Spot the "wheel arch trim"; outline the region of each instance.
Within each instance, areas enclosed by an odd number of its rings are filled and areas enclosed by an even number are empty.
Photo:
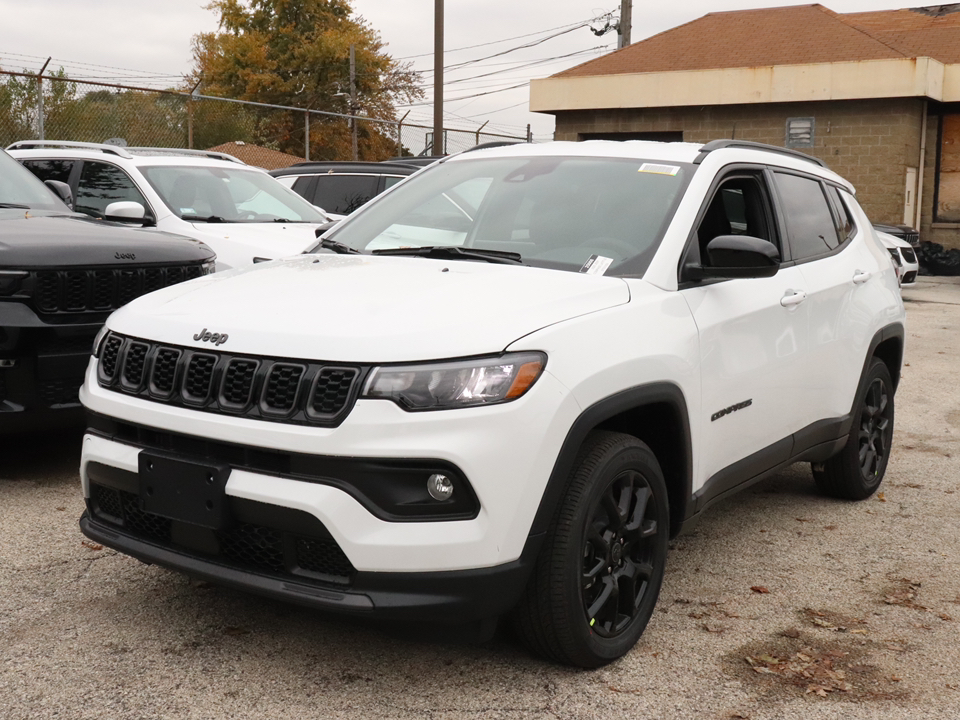
[[[682,523],[693,510],[692,495],[692,441],[686,399],[680,386],[667,382],[659,382],[629,388],[602,399],[585,409],[573,423],[567,433],[541,498],[540,504],[530,530],[528,541],[543,539],[566,487],[578,453],[589,433],[619,416],[658,405],[667,405],[675,413],[680,432],[674,440],[680,447],[670,474],[664,473],[671,499],[683,498],[682,505],[670,502],[671,536],[678,533]],[[662,467],[664,461],[658,457]]]

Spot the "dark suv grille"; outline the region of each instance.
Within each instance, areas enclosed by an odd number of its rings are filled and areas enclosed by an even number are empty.
[[[283,529],[246,522],[239,522],[216,533],[216,550],[202,554],[211,554],[226,564],[237,568],[289,576],[322,576],[318,579],[339,584],[349,583],[356,571],[337,543],[331,539],[324,539],[288,533]],[[91,482],[90,512],[101,521],[123,528],[125,534],[145,540],[166,545],[174,544],[173,521],[141,510],[137,494]]]
[[[100,386],[153,401],[215,412],[292,423],[333,427],[341,423],[354,403],[367,368],[359,366],[341,366],[324,363],[235,355],[220,352],[204,351],[133,339],[110,332],[103,346],[98,367]]]
[[[200,264],[161,267],[125,267],[121,269],[82,269],[33,271],[25,285],[39,311],[47,314],[66,313],[101,312],[111,311],[144,294],[204,275],[206,271]]]

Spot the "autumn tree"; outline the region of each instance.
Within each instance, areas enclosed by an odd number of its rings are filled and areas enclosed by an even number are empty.
[[[348,0],[214,0],[207,8],[219,13],[219,31],[193,36],[194,67],[190,81],[200,83],[198,93],[345,114],[351,112],[349,58],[351,45],[354,49],[357,114],[385,120],[395,120],[395,105],[422,97],[419,74],[388,56],[377,32],[361,17],[355,15]],[[259,111],[255,141],[295,155],[304,155],[304,114],[284,111]],[[314,114],[310,125],[310,157],[316,159],[345,159],[351,157],[350,123],[342,118],[323,118]],[[358,125],[360,159],[379,160],[396,153],[390,126],[361,120]]]

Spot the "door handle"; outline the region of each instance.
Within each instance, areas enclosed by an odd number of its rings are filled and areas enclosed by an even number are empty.
[[[797,305],[803,302],[806,298],[806,293],[801,290],[788,290],[785,295],[781,298],[780,303],[783,307],[788,307]]]
[[[855,273],[852,279],[854,284],[861,284],[869,280],[872,276],[872,272],[864,272],[858,269]]]

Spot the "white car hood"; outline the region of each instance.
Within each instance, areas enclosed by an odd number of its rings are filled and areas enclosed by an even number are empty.
[[[230,352],[343,362],[381,363],[451,358],[499,352],[517,339],[550,324],[629,302],[631,292],[623,279],[561,271],[459,260],[448,261],[411,257],[324,255],[309,255],[211,275],[141,297],[113,314],[107,324],[112,330],[133,336],[183,346],[213,349],[211,343],[193,339],[204,331],[229,336],[219,349]]]

